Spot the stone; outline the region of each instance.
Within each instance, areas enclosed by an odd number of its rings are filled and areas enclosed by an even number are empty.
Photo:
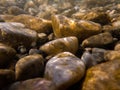
[[[9,65],[11,61],[12,61],[16,54],[16,50],[4,44],[0,43],[0,68],[4,68]]]
[[[46,20],[41,18],[39,18],[29,15],[22,14],[20,15],[14,16],[11,20],[7,20],[7,22],[16,22],[24,24],[25,26],[26,27],[39,33],[45,33],[50,34],[48,33],[52,32],[52,25],[50,20]]]
[[[58,90],[67,90],[67,88],[68,88],[72,85],[73,85],[79,81],[84,76],[85,72],[85,65],[83,61],[82,61],[74,55],[72,53],[68,52],[63,52],[61,53],[60,53],[55,56],[49,60],[48,61],[46,65],[44,77],[47,79],[52,81],[53,83],[53,87],[54,87]]]
[[[109,51],[105,53],[104,57],[106,61],[111,60],[109,61],[113,60],[120,59],[120,51]]]
[[[114,40],[112,36],[109,32],[104,32],[106,33],[101,33],[97,35],[94,35],[88,38],[83,41],[81,46],[84,47],[99,47],[107,45],[111,43],[113,43]]]
[[[119,74],[120,76],[120,60],[118,59],[119,60],[115,60],[100,64],[93,67],[87,70],[87,71],[84,83],[83,84],[82,90],[119,90],[120,88],[120,82],[119,84],[120,79]]]
[[[54,90],[56,89],[52,89],[52,85],[51,81],[47,80],[43,78],[33,78],[35,79],[30,79],[23,81],[19,81],[12,84],[9,88],[9,90]]]
[[[38,54],[42,53],[37,49],[30,49],[29,51],[29,55]]]
[[[57,10],[54,6],[47,4],[43,4],[39,6],[39,11],[37,15],[36,14],[37,17],[49,20],[51,20],[51,15],[54,14],[58,13],[58,8]],[[44,0],[44,2],[45,2],[45,1]],[[53,2],[52,1],[52,3],[53,3]]]
[[[46,34],[44,33],[38,33],[38,40],[37,41],[38,45],[41,45],[47,42],[48,40],[48,38]]]
[[[55,35],[57,38],[71,36],[77,36],[75,37],[79,38],[79,40],[80,42],[88,37],[92,36],[93,35],[99,34],[101,31],[101,26],[100,24],[89,21],[83,20],[76,21],[74,20],[61,15],[53,15],[52,17],[52,21],[53,31]]]
[[[60,38],[55,40],[49,41],[50,42],[43,44],[45,45],[40,46],[39,50],[43,51],[44,52],[49,55],[55,55],[61,52],[68,51],[75,54],[78,49],[78,39],[76,37],[72,36],[73,37],[68,37]]]
[[[84,15],[81,19],[85,20],[89,20],[94,22],[99,23],[102,25],[108,24],[112,21],[111,20],[109,16],[109,15],[104,12],[100,12],[94,11],[93,13],[92,11]],[[103,20],[103,18],[104,18],[104,19]]]
[[[17,47],[20,45],[22,45],[26,47],[27,48],[31,47],[31,45],[32,47],[34,43],[36,43],[38,37],[36,32],[29,29],[25,28],[23,24],[19,23],[11,22],[7,22],[5,23],[0,23],[0,42],[4,43],[8,45],[16,48]]]
[[[35,55],[29,55],[22,58],[18,60],[18,62],[16,64],[15,68],[16,80],[24,80],[37,77],[41,77],[43,75],[44,65],[44,60],[42,56],[38,54],[33,54]]]
[[[120,42],[119,42],[115,45],[114,50],[119,51],[120,49]]]
[[[8,85],[14,82],[15,80],[15,75],[14,71],[7,69],[0,69],[0,89],[7,86]]]
[[[25,11],[17,6],[10,6],[8,9],[8,14],[14,15],[27,14]]]

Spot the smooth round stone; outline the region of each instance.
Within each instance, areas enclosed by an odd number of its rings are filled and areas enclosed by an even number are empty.
[[[42,56],[38,54],[34,54],[36,55],[29,55],[24,57],[19,60],[18,61],[16,64],[15,68],[16,80],[25,80],[31,78],[39,77],[43,75],[44,64],[44,60]]]
[[[16,53],[15,49],[12,48],[4,44],[0,43],[0,68],[7,66],[13,59],[15,57]]]
[[[72,53],[68,52],[64,52],[60,53],[55,56],[49,60],[48,61],[46,65],[44,77],[47,79],[52,81],[53,83],[53,87],[57,88],[57,90],[67,90],[67,88],[76,83],[84,76],[85,72],[85,65],[83,61],[82,61],[74,55]]]
[[[52,21],[53,31],[56,37],[58,38],[62,37],[75,36],[78,38],[79,38],[79,40],[80,42],[85,39],[93,35],[99,34],[101,31],[101,25],[97,23],[91,22],[93,21],[80,20],[76,21],[74,20],[61,15],[53,15],[52,17]]]
[[[9,88],[9,90],[56,90],[51,87],[52,85],[51,81],[49,81],[43,78],[37,78],[33,79],[30,79],[23,81],[13,83]]]
[[[14,82],[15,80],[15,75],[14,71],[7,69],[0,69],[0,88],[6,87],[8,85]]]
[[[10,22],[6,22],[4,23],[0,23],[0,41],[10,46],[15,47],[19,47],[17,46],[22,45],[26,47],[27,48],[31,47],[33,44],[34,43],[36,43],[38,37],[36,32],[26,28],[24,28],[24,25],[20,23]]]
[[[111,61],[101,64],[99,64],[87,70],[86,76],[83,84],[82,90],[119,90],[120,88],[120,82],[119,84],[120,79],[119,74],[120,76],[120,59]]]
[[[108,32],[104,32],[106,33],[103,33],[96,35],[90,37],[86,39],[82,42],[82,47],[99,47],[112,43],[114,39],[113,39],[112,35]]]
[[[40,50],[45,52],[45,53],[49,55],[53,55],[57,54],[61,52],[68,51],[72,53],[76,53],[76,52],[78,49],[78,39],[76,37],[72,36],[70,37],[60,38],[49,42],[47,43],[46,43],[39,48]]]

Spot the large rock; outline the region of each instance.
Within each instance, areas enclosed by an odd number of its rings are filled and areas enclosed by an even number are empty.
[[[36,32],[29,29],[24,28],[24,25],[20,23],[0,23],[0,42],[4,43],[13,47],[18,47],[16,46],[22,45],[28,48],[29,47],[34,45],[32,44],[35,44],[37,40],[37,33]]]
[[[84,76],[85,70],[85,66],[84,62],[83,62],[78,58],[72,54],[68,52],[64,52],[60,53],[54,57],[50,59],[47,63],[45,71],[45,73],[44,77],[47,79],[52,81],[53,82],[53,86],[56,88],[58,89],[56,90],[65,90],[72,85],[76,83]]]
[[[19,80],[25,80],[31,78],[38,77],[39,75],[39,77],[43,75],[44,64],[44,60],[42,56],[38,54],[34,54],[36,55],[31,55],[21,58],[16,64],[15,69],[16,79]]]
[[[106,33],[97,34],[99,35],[94,35],[86,39],[82,42],[82,47],[101,47],[107,45],[111,43],[113,43],[113,39],[112,35],[108,32],[104,32]]]
[[[47,34],[51,32],[52,32],[52,26],[51,21],[43,19],[38,18],[30,15],[21,14],[21,15],[14,16],[11,20],[5,20],[8,22],[18,22],[23,24],[28,28],[33,30],[39,33],[47,33]]]
[[[0,69],[0,89],[3,87],[5,87],[10,84],[14,82],[15,78],[15,74],[14,71],[7,69]]]
[[[78,37],[80,41],[81,41],[90,36],[93,35],[97,34],[101,32],[101,25],[90,21],[80,20],[81,21],[76,21],[68,18],[64,16],[58,15],[53,15],[52,18],[52,24],[54,33],[57,38],[68,36],[74,36]]]
[[[64,38],[60,38],[49,42],[45,44],[40,47],[40,50],[44,51],[45,53],[49,55],[53,55],[57,54],[61,52],[68,51],[75,54],[78,49],[78,39],[75,37],[66,37]]]
[[[120,85],[119,80],[120,82],[120,75],[119,77],[120,73],[120,60],[118,59],[119,60],[115,60],[111,61],[101,64],[95,66],[89,69],[88,69],[87,73],[83,86],[82,90],[120,90]]]
[[[12,60],[15,56],[16,52],[15,49],[12,48],[8,46],[1,43],[0,44],[0,68],[7,66]]]
[[[52,89],[51,85],[51,81],[45,80],[47,79],[40,78],[36,78],[34,79],[29,79],[24,81],[18,82],[13,83],[9,88],[8,90],[54,90],[56,89]]]

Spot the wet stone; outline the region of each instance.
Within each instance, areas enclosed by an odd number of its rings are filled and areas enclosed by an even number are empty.
[[[10,6],[8,9],[8,14],[14,15],[27,14],[27,12],[26,12],[22,9],[17,6]]]
[[[53,87],[57,88],[57,90],[65,90],[76,83],[84,76],[85,70],[85,65],[83,61],[82,61],[74,55],[72,53],[68,52],[63,52],[61,53],[60,53],[55,56],[49,60],[48,61],[46,65],[44,77],[47,79],[52,81],[53,83]]]
[[[15,16],[10,20],[6,20],[9,22],[16,22],[24,24],[25,26],[26,27],[30,29],[39,33],[44,33],[48,34],[52,32],[52,25],[50,20],[46,20],[41,18],[39,18],[29,15],[22,14],[20,15]]]
[[[82,42],[82,47],[99,47],[104,46],[108,44],[113,43],[113,39],[114,40],[112,36],[109,32],[104,32],[106,33],[103,33],[96,35],[90,37],[86,39]]]
[[[99,34],[101,31],[101,25],[97,23],[95,23],[91,21],[82,20],[76,21],[74,20],[61,15],[53,15],[52,17],[52,21],[53,31],[55,35],[57,38],[70,36],[74,36],[78,37],[80,42],[86,38],[91,36],[94,35]]]
[[[34,49],[30,49],[29,51],[29,55],[37,54],[41,54],[40,50],[36,49],[32,48]]]
[[[19,45],[23,45],[27,48],[33,45],[33,43],[36,43],[37,39],[37,33],[36,32],[26,28],[24,28],[24,25],[20,23],[16,23],[10,22],[12,23],[8,22],[10,23],[0,23],[0,42],[2,42],[10,46],[14,47],[18,47]]]
[[[7,69],[0,69],[0,89],[7,86],[8,85],[14,82],[15,80],[15,75],[14,71]]]
[[[102,25],[109,24],[111,21],[109,15],[104,12],[99,12],[95,11],[97,12],[90,12],[84,15],[81,19],[85,20],[89,20],[94,22],[99,23]],[[104,18],[104,19],[103,20],[103,18]]]
[[[104,57],[106,61],[113,60],[120,59],[120,51],[109,51],[105,53]]]
[[[120,42],[119,42],[115,45],[114,50],[119,51],[120,49]]]
[[[15,68],[16,80],[24,80],[37,77],[41,77],[43,74],[44,64],[44,60],[42,56],[38,54],[34,54],[36,55],[29,55],[22,58],[18,60],[18,62],[16,64]]]
[[[52,85],[51,81],[49,81],[43,78],[37,78],[33,79],[29,79],[24,81],[19,82],[19,81],[12,84],[9,88],[9,90],[54,90],[56,89],[52,89],[51,85]]]
[[[8,66],[13,59],[15,57],[16,53],[15,49],[12,48],[4,44],[0,43],[0,68],[4,68],[4,67]]]
[[[43,51],[44,52],[49,55],[53,55],[57,54],[61,52],[68,51],[72,53],[76,53],[76,52],[78,49],[78,39],[75,37],[64,37],[66,38],[61,38],[54,40],[50,41],[47,43],[46,43],[39,48],[39,50]]]
[[[88,69],[87,73],[83,86],[82,90],[119,90],[120,88],[120,82],[119,84],[120,76],[119,78],[120,70],[120,60],[118,59],[119,60],[115,60],[111,61],[101,64],[95,66],[89,69]]]

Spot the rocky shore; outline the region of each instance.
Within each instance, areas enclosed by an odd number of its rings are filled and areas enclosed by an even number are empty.
[[[110,0],[0,0],[0,90],[120,90],[120,29],[120,0]]]

